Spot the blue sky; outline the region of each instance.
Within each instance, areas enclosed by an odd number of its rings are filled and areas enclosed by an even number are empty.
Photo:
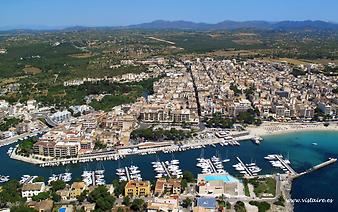
[[[199,22],[214,23],[226,20],[234,20],[238,21],[251,20],[265,20],[269,21],[292,20],[323,20],[327,21],[338,22],[338,0],[0,0],[0,27],[9,26],[72,26],[76,25],[91,26],[110,26],[125,25],[149,22],[155,20],[183,20]]]

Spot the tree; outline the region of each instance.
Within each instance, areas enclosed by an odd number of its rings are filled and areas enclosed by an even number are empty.
[[[193,174],[191,173],[193,172],[188,171],[184,171],[183,174],[183,179],[184,179],[188,182],[190,183],[195,182],[195,178]]]
[[[55,202],[60,202],[61,200],[61,196],[57,194],[54,192],[52,192],[51,197],[52,195],[52,200]]]
[[[114,187],[114,193],[116,197],[117,195],[117,197],[121,195],[122,194],[123,194],[125,186],[127,182],[125,181],[119,182],[119,180],[115,179],[114,179],[112,183]]]
[[[86,189],[85,191],[83,191],[78,197],[77,195],[77,200],[81,203],[86,199],[88,192]]]
[[[11,180],[3,184],[3,185],[0,192],[0,206],[5,206],[9,203],[17,203],[24,202],[24,200],[21,196],[21,190],[20,192],[21,187],[20,183],[16,180]]]
[[[191,199],[187,197],[187,198],[182,201],[182,206],[185,208],[187,208],[191,206],[192,204],[192,199]]]
[[[57,181],[53,181],[49,184],[51,184],[51,189],[53,192],[64,189],[66,187],[66,183],[64,181],[60,180],[55,180]]]
[[[47,192],[42,192],[38,194],[33,196],[32,199],[34,201],[39,201],[47,199],[49,197],[49,193]]]
[[[45,179],[43,178],[45,177],[39,176],[33,180],[33,183],[38,182],[44,182]]]
[[[143,199],[134,199],[130,207],[133,211],[144,211],[145,207],[145,203]]]
[[[246,209],[244,203],[241,201],[237,201],[234,206],[235,211],[238,212],[246,212]]]
[[[182,179],[181,182],[181,186],[183,191],[186,189],[187,185],[187,180],[186,179]]]
[[[87,198],[89,202],[94,203],[96,204],[95,209],[99,211],[109,211],[114,205],[116,199],[108,193],[108,191],[106,187],[104,186],[98,186],[98,187],[93,190],[93,191],[89,193],[88,198]]]
[[[122,204],[124,204],[126,206],[130,206],[131,202],[130,203],[130,198],[127,196],[123,198],[123,200]]]
[[[30,207],[24,205],[20,205],[18,206],[14,206],[10,208],[10,212],[36,212],[38,211],[32,208],[28,208]]]

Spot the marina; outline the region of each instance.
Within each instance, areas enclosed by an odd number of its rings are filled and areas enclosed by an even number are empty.
[[[264,137],[264,141],[259,146],[250,141],[243,141],[239,147],[233,148],[223,147],[219,144],[215,144],[219,154],[225,156],[223,160],[227,161],[222,164],[225,170],[230,174],[237,177],[239,172],[232,167],[237,161],[236,157],[239,157],[244,163],[254,161],[262,170],[259,174],[261,175],[279,173],[278,167],[274,167],[263,157],[275,153],[287,155],[289,153],[293,168],[296,172],[306,170],[322,162],[331,156],[337,157],[338,153],[336,141],[338,134],[334,132],[330,133],[324,132],[308,132],[301,134],[290,134],[268,137]],[[152,162],[157,161],[171,161],[174,154],[175,159],[180,160],[179,169],[191,171],[195,176],[201,172],[201,168],[196,166],[196,163],[190,163],[201,157],[201,148],[192,148],[186,151],[177,151],[172,154],[165,153],[161,151],[156,154],[138,155],[128,155],[128,157],[123,157],[115,161],[106,160],[98,161],[94,160],[83,163],[71,163],[65,166],[41,167],[15,160],[10,159],[7,154],[8,148],[16,146],[14,145],[4,148],[0,148],[0,154],[3,155],[2,167],[2,175],[9,175],[9,179],[20,179],[23,175],[42,176],[47,179],[54,173],[65,173],[67,166],[72,174],[72,179],[82,179],[81,176],[84,170],[96,170],[99,162],[105,165],[105,179],[107,183],[120,177],[115,174],[118,167],[127,167],[131,165],[131,159],[133,165],[138,166],[142,174],[142,178],[149,180],[156,179]],[[291,194],[292,198],[300,198],[305,192],[313,195],[329,194],[338,198],[338,194],[335,189],[331,186],[336,178],[334,173],[338,172],[336,164],[331,166],[327,166],[324,170],[304,175],[293,182]],[[320,193],[312,193],[313,190],[305,186],[319,177],[325,179],[325,181],[316,181],[316,185],[320,186]],[[211,159],[215,154],[215,148],[209,145],[205,145],[203,149],[204,154],[203,157]],[[316,147],[325,148],[325,154],[321,153]],[[308,154],[316,154],[316,157],[312,156],[310,160]],[[318,146],[311,145],[313,142],[317,142]],[[283,151],[279,150],[283,146]],[[297,205],[294,207],[302,207]]]
[[[244,163],[239,157],[236,157],[236,158],[239,163],[233,165],[234,168],[238,171],[245,176],[250,176],[248,177],[257,176],[258,174],[262,169],[257,166],[256,163],[252,162],[248,164]]]
[[[291,163],[289,159],[284,159],[282,155],[275,154],[271,154],[264,157],[264,158],[270,162],[273,167],[280,168],[283,172],[287,174],[296,175],[297,173],[290,165]]]
[[[141,173],[138,166],[132,165],[128,167],[121,167],[116,169],[116,174],[119,178],[119,181],[136,180],[142,180]]]
[[[161,178],[165,177],[174,178],[181,178],[183,177],[183,173],[179,166],[180,161],[175,159],[173,159],[169,161],[162,162],[158,160],[151,163],[156,174],[155,178]]]

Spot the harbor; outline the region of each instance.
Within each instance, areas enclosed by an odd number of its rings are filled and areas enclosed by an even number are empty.
[[[11,150],[10,158],[22,161],[38,165],[42,167],[57,166],[71,164],[92,162],[95,161],[118,160],[131,155],[145,155],[163,153],[170,153],[188,151],[188,150],[205,148],[207,145],[215,148],[217,144],[225,147],[230,146],[240,146],[240,142],[244,142],[249,141],[254,138],[245,131],[241,132],[236,131],[232,133],[227,132],[221,133],[209,129],[209,131],[205,132],[203,136],[199,135],[203,139],[198,139],[199,137],[186,140],[178,143],[173,141],[162,142],[161,145],[154,142],[148,142],[137,145],[133,145],[126,147],[122,147],[115,149],[98,150],[88,153],[80,154],[76,157],[70,158],[47,158],[39,156],[35,156],[25,157],[17,154],[17,146]]]
[[[290,159],[290,165],[296,172],[300,173],[324,161],[331,156],[336,158],[338,154],[333,147],[337,134],[324,132],[321,134],[315,133],[306,133],[301,137],[298,135],[289,135],[266,137],[259,146],[250,141],[241,142],[241,145],[237,147],[223,146],[216,144],[216,148],[210,145],[206,145],[202,148],[191,149],[184,151],[176,151],[170,154],[159,151],[155,154],[149,154],[143,155],[135,154],[115,160],[104,160],[98,161],[94,160],[83,163],[72,163],[64,165],[41,167],[32,164],[10,159],[7,154],[9,147],[16,147],[13,145],[0,149],[0,154],[3,155],[3,164],[7,166],[2,168],[0,174],[9,176],[9,179],[20,179],[23,175],[42,176],[47,180],[53,174],[58,174],[65,173],[67,168],[72,174],[72,180],[80,179],[84,170],[96,170],[99,162],[103,164],[105,169],[104,179],[108,183],[115,179],[120,179],[115,173],[117,168],[128,167],[132,165],[140,167],[142,179],[156,179],[154,169],[152,162],[160,161],[163,162],[172,160],[174,154],[174,159],[179,160],[179,167],[182,171],[189,170],[195,175],[201,172],[201,168],[196,166],[194,161],[201,157],[201,151],[203,148],[205,159],[210,159],[214,156],[221,155],[223,160],[227,159],[231,160],[222,164],[225,171],[234,176],[244,176],[231,166],[239,162],[235,157],[239,157],[243,163],[249,164],[253,162],[262,169],[259,175],[278,173],[285,174],[283,170],[277,167],[272,166],[270,162],[265,159],[266,155],[275,154],[289,156],[283,159]],[[330,194],[335,195],[335,190],[331,191],[331,186],[327,186],[323,183],[335,181],[330,174],[336,170],[337,166],[335,164],[328,166],[322,170],[316,171],[312,174],[306,174],[293,181],[291,197],[295,199],[299,197],[297,192],[301,189],[303,194],[306,189],[304,181],[309,181],[320,176],[328,180],[317,182],[323,189],[330,191]],[[318,148],[325,148],[331,155],[322,154],[317,161],[313,159],[309,160],[306,154],[310,151],[318,153]],[[319,143],[316,146],[311,143]],[[294,143],[298,144],[296,149]],[[283,151],[279,150],[283,146]]]

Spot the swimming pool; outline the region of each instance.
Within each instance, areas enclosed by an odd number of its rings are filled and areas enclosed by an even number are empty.
[[[205,181],[220,180],[224,181],[226,183],[234,182],[238,182],[239,180],[235,178],[230,175],[211,175],[207,176],[204,176],[204,179]]]
[[[59,208],[59,210],[57,211],[62,212],[66,212],[66,208]]]

